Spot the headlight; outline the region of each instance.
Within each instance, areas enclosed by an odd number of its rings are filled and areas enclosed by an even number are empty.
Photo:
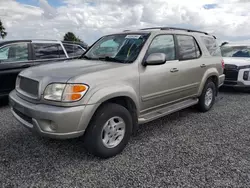
[[[47,86],[44,93],[44,99],[56,101],[61,101],[62,99],[63,92],[65,88],[66,84],[51,84]]]
[[[80,100],[84,95],[87,91],[89,87],[87,85],[83,84],[51,84],[47,86],[44,93],[44,99],[49,100],[67,102],[71,102]]]

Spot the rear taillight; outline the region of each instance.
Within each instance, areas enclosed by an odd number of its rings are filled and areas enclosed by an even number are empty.
[[[222,68],[224,69],[225,68],[225,64],[223,58],[221,61]]]

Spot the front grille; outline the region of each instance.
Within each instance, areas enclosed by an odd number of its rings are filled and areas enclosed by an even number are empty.
[[[13,108],[13,111],[20,117],[27,122],[31,124],[32,124],[32,118],[24,114],[17,110],[18,109]]]
[[[20,77],[19,88],[23,91],[28,94],[30,94],[36,97],[38,96],[39,84],[39,82],[28,78],[22,77]]]
[[[225,80],[236,81],[237,81],[238,77],[238,70],[228,70],[224,69],[225,79]]]

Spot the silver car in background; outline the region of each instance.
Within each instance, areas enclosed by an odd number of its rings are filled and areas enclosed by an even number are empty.
[[[238,88],[250,88],[250,43],[246,44],[232,43],[228,43],[221,46],[221,50],[225,65],[224,73],[225,75],[225,79],[224,86]]]

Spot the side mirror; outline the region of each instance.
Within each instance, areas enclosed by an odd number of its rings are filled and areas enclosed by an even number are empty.
[[[166,60],[166,55],[163,53],[154,53],[150,54],[147,58],[145,62],[145,65],[160,65],[165,64]]]

